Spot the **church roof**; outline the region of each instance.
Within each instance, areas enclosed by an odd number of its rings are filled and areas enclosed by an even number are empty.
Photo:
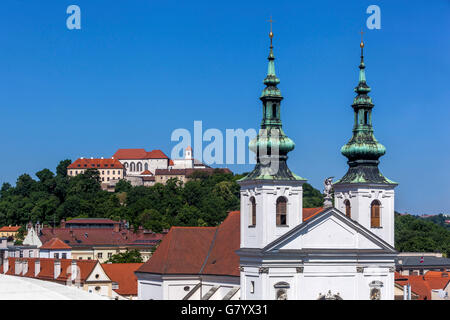
[[[153,150],[148,152],[144,149],[143,148],[139,149],[120,149],[115,153],[113,157],[116,159],[126,160],[131,159],[168,159],[167,155],[166,155],[160,150]]]
[[[141,267],[136,272],[164,274],[198,274],[239,276],[239,258],[235,252],[240,246],[240,218],[239,211],[232,211],[219,227],[172,227],[159,246],[151,258]]]

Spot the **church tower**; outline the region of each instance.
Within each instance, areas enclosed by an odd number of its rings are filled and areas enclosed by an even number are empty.
[[[394,188],[398,185],[382,175],[378,167],[380,157],[384,155],[386,151],[385,147],[376,140],[373,133],[372,114],[374,105],[368,94],[371,90],[366,82],[364,58],[363,53],[364,44],[361,39],[361,61],[359,67],[359,82],[355,89],[357,95],[354,99],[352,106],[354,113],[354,120],[353,135],[349,142],[341,148],[341,153],[348,158],[349,169],[344,177],[334,183],[335,203],[336,208],[343,212],[350,218],[356,221],[394,247]]]
[[[294,149],[295,145],[293,141],[287,137],[282,129],[281,112],[281,102],[283,98],[277,85],[281,82],[275,73],[274,55],[272,42],[273,34],[271,29],[269,34],[270,40],[270,52],[268,58],[268,68],[267,75],[263,82],[265,87],[260,98],[262,102],[262,120],[260,129],[256,138],[249,142],[249,147],[256,155],[256,165],[252,172],[238,182],[241,187],[240,213],[241,243],[241,248],[262,248],[302,222],[302,206],[303,184],[306,180],[292,173],[287,165],[287,154]]]

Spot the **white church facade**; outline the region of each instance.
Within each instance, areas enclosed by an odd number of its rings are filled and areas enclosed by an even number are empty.
[[[271,43],[267,78],[263,81],[266,86],[261,96],[263,118],[259,135],[248,145],[256,155],[257,162],[252,172],[237,182],[241,185],[240,198],[240,211],[232,212],[219,227],[172,228],[152,257],[136,273],[138,280],[138,295],[140,299],[192,299],[213,300],[218,299],[265,300],[313,300],[317,299],[350,300],[394,300],[394,276],[396,251],[394,247],[394,189],[397,184],[383,176],[378,169],[379,159],[385,152],[385,148],[374,138],[372,123],[372,101],[368,94],[370,89],[366,83],[362,41],[359,82],[355,90],[357,94],[352,105],[355,118],[352,138],[340,151],[348,158],[349,169],[345,176],[332,185],[330,179],[326,190],[324,206],[319,208],[303,208],[303,184],[307,181],[294,173],[287,166],[287,154],[294,149],[295,143],[283,132],[281,118],[281,102],[283,98],[277,86],[280,81],[276,76],[271,31],[270,36]],[[331,185],[334,189],[334,206],[331,200]]]

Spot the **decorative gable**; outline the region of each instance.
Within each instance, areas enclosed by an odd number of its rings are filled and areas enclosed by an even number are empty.
[[[313,250],[326,250],[330,249],[339,250],[372,250],[390,252],[395,253],[395,249],[374,234],[346,216],[335,208],[331,208],[320,213],[293,229],[264,248],[263,251],[270,252],[284,250],[300,250],[304,251]]]

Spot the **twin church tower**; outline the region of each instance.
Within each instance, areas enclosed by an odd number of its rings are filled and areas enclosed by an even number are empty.
[[[303,209],[302,200],[304,179],[292,172],[287,165],[288,154],[296,145],[283,131],[281,117],[281,103],[283,98],[277,86],[280,82],[275,72],[274,54],[272,41],[273,35],[272,30],[269,34],[270,40],[270,50],[268,58],[268,72],[264,81],[265,87],[261,96],[263,116],[260,130],[256,138],[250,142],[249,147],[256,155],[257,162],[253,171],[239,181],[241,188],[241,248],[263,248],[276,239],[304,222],[308,217]],[[355,89],[356,94],[352,106],[354,114],[353,134],[349,142],[342,147],[341,152],[348,160],[348,171],[342,178],[334,183],[334,207],[390,245],[394,247],[394,188],[398,185],[382,175],[378,168],[379,158],[385,154],[386,148],[375,139],[373,130],[372,115],[374,105],[369,95],[371,90],[366,81],[363,50],[365,45],[361,39],[361,59],[359,67],[359,82]]]

